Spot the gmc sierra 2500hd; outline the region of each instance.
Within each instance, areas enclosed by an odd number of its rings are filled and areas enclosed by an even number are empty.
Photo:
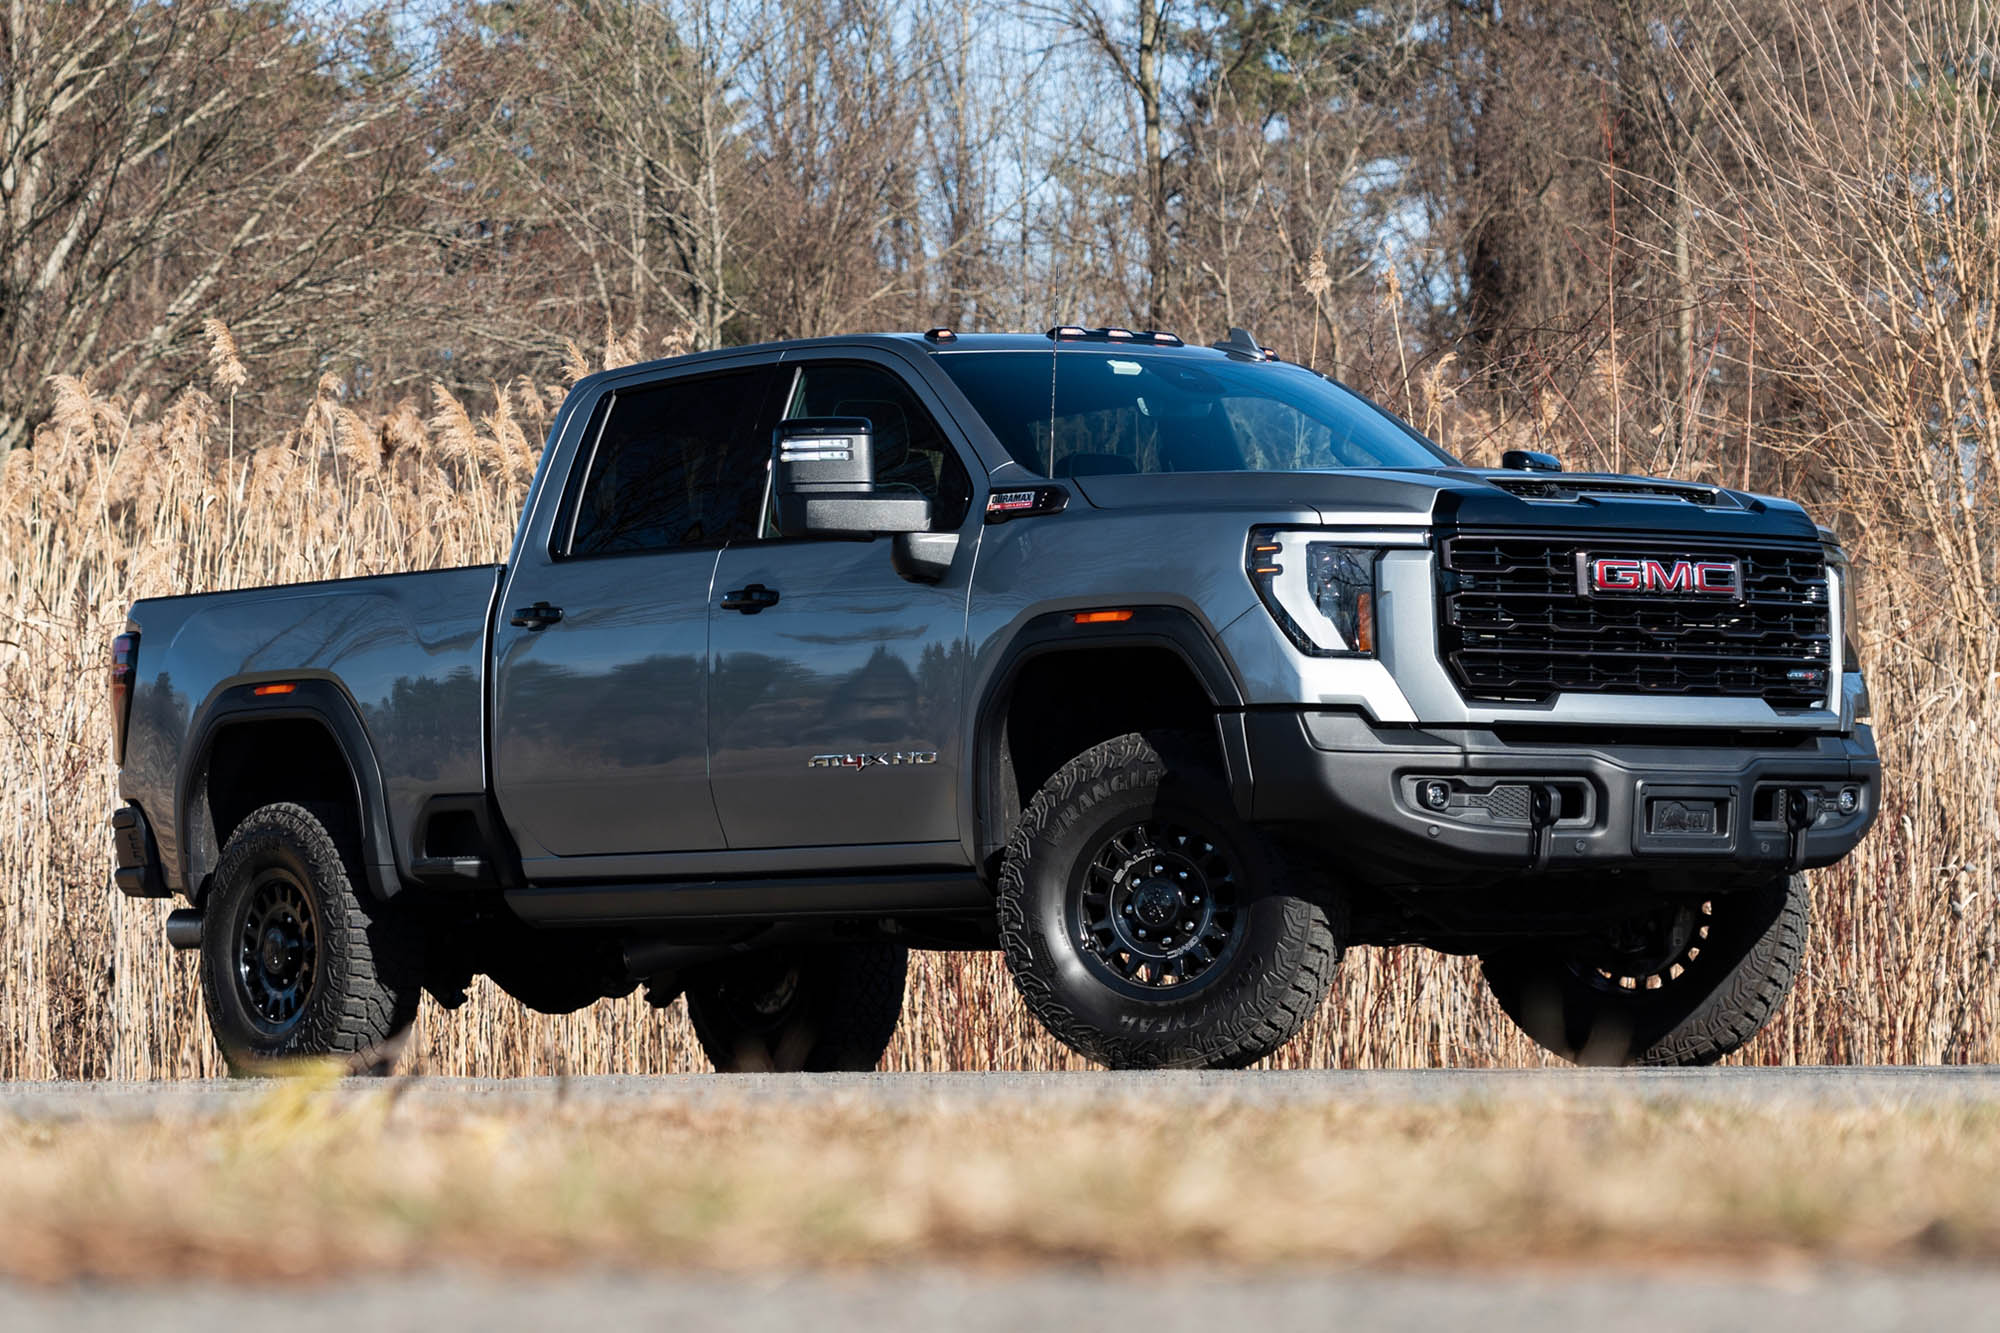
[[[1478,955],[1496,999],[1537,1043],[1579,1062],[1710,1062],[1748,1041],[1784,999],[1801,957],[1808,906],[1801,872],[1847,855],[1874,819],[1879,783],[1842,547],[1795,504],[1709,485],[1567,472],[1539,453],[1472,470],[1338,382],[1279,360],[1244,332],[1200,349],[1164,333],[1061,327],[1044,334],[843,337],[723,350],[605,372],[579,383],[555,422],[507,564],[137,602],[114,649],[117,887],[188,902],[168,917],[169,941],[196,950],[211,1028],[235,1068],[317,1053],[377,1066],[426,990],[451,1006],[480,972],[535,1009],[561,1013],[642,987],[661,1005],[684,993],[702,1046],[719,1068],[873,1068],[898,1022],[909,948],[1000,948],[1032,1012],[1071,1047],[1109,1066],[1244,1066],[1280,1048],[1320,1002],[1345,945],[1416,945]]]

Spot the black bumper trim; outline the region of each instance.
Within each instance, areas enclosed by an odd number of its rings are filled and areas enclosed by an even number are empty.
[[[1378,727],[1353,712],[1258,709],[1245,715],[1255,783],[1252,817],[1261,824],[1292,826],[1350,851],[1356,870],[1369,877],[1426,883],[1473,870],[1509,875],[1592,868],[1780,870],[1830,865],[1847,855],[1871,826],[1878,808],[1881,772],[1868,727],[1849,736],[1822,735],[1803,742],[1745,736],[1741,745],[1674,745],[1670,731],[1657,743],[1548,743],[1481,729]],[[1425,782],[1441,782],[1455,795],[1444,812],[1424,807],[1419,796]],[[1812,819],[1798,826],[1794,793],[1811,793]],[[1858,804],[1850,814],[1838,811],[1838,792],[1852,787]]]

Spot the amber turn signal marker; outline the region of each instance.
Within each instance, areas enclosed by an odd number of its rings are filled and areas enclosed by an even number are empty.
[[[1361,652],[1373,652],[1374,648],[1372,640],[1373,618],[1373,592],[1361,592],[1356,599],[1357,610],[1355,635],[1356,639],[1355,650]]]
[[[257,696],[284,695],[294,692],[297,687],[296,683],[290,682],[264,684],[253,688],[253,694]]]
[[[1074,623],[1081,625],[1085,624],[1112,623],[1128,621],[1133,617],[1134,612],[1129,609],[1077,612],[1073,617]]]

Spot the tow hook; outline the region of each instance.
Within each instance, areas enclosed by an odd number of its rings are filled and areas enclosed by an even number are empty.
[[[1786,792],[1785,811],[1790,843],[1788,862],[1788,873],[1798,873],[1803,867],[1806,856],[1807,835],[1820,812],[1820,792],[1809,788],[1793,788]]]
[[[1530,785],[1529,793],[1532,857],[1532,870],[1538,874],[1546,869],[1550,858],[1554,827],[1560,815],[1562,800],[1560,790],[1553,784],[1539,783]]]
[[[167,917],[165,931],[168,943],[177,950],[197,949],[200,945],[202,936],[203,914],[199,908],[182,908],[171,911]]]

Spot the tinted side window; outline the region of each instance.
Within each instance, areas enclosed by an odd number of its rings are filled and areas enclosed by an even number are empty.
[[[578,502],[568,553],[575,556],[711,547],[754,535],[770,447],[757,431],[768,369],[753,368],[616,391],[592,454]]]
[[[932,528],[939,531],[959,528],[970,504],[971,486],[964,465],[929,412],[899,375],[883,367],[864,363],[817,362],[796,367],[784,417],[866,417],[872,424],[876,484],[884,490],[919,493],[932,501]]]

